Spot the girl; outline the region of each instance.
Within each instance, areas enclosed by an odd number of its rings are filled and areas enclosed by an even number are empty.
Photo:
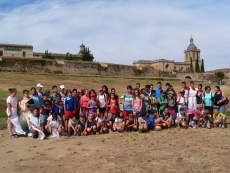
[[[113,121],[114,121],[116,117],[118,112],[119,106],[118,100],[116,98],[114,93],[110,93],[110,98],[107,104],[109,115],[110,116],[111,116]]]
[[[101,113],[98,114],[100,115],[96,118],[97,126],[97,132],[99,132],[101,134],[106,132],[107,130],[105,123],[105,119],[103,114]]]
[[[115,116],[113,120],[113,116],[110,114],[107,113],[109,112],[105,112],[104,115],[104,122],[106,127],[109,131],[111,133],[112,132],[113,122],[115,120]]]
[[[183,108],[180,108],[179,112],[177,113],[177,117],[175,121],[175,124],[178,124],[178,128],[180,128],[182,125],[182,127],[186,127],[186,117],[185,112]]]
[[[97,107],[96,94],[93,92],[91,92],[90,95],[90,101],[88,103],[87,107],[89,114],[92,114],[95,119],[97,114],[97,109],[98,105]]]
[[[139,130],[141,132],[146,132],[148,129],[146,116],[147,115],[143,114],[138,118]]]
[[[114,95],[114,97],[119,103],[119,97],[116,92],[115,88],[113,88],[111,89],[111,93],[115,94]]]
[[[105,93],[104,92],[103,88],[99,88],[99,95],[97,97],[98,102],[99,106],[99,113],[103,113],[104,114],[106,110],[106,106],[108,98],[107,94]]]
[[[85,125],[85,130],[87,133],[87,135],[92,134],[96,134],[97,129],[96,122],[93,118],[93,116],[94,115],[90,114],[89,113],[88,118]]]
[[[83,90],[81,99],[80,100],[80,113],[83,113],[87,118],[88,116],[87,106],[90,99],[89,98],[89,93],[87,89]]]
[[[123,112],[122,110],[117,118],[116,118],[114,123],[113,126],[114,131],[118,130],[116,131],[120,132],[123,132],[125,127],[125,125]]]
[[[68,129],[68,136],[72,135],[71,134],[72,131],[73,133],[73,135],[76,136],[77,128],[77,122],[78,124],[76,117],[77,116],[73,116],[70,120],[69,118]]]
[[[204,90],[202,101],[203,99],[204,108],[210,109],[209,110],[211,115],[213,115],[213,108],[214,94],[211,90],[211,87],[210,86],[206,86],[205,88],[205,92]]]
[[[77,126],[77,136],[81,136],[82,135],[86,136],[87,135],[87,131],[85,129],[86,123],[86,119],[85,115],[81,113],[79,116],[80,116],[79,123]]]
[[[105,94],[108,99],[109,97],[108,87],[105,85],[102,86],[103,91]]]
[[[202,111],[203,105],[203,93],[202,86],[204,85],[200,84],[199,83],[197,94],[196,94],[197,108],[199,111]]]
[[[138,89],[135,89],[134,94],[133,101],[132,99],[133,114],[136,116],[140,114],[142,107],[142,103],[143,105],[142,99],[140,97],[140,93]]]
[[[221,91],[219,86],[215,86],[215,87],[214,91],[215,89],[214,102],[214,107],[215,107],[219,108],[219,112],[221,113],[225,113],[225,103],[224,103],[226,99],[226,98],[225,94]]]
[[[146,91],[147,90],[143,88],[141,89],[141,93],[140,97],[141,97],[143,102],[142,105],[142,114],[145,115],[147,114],[150,109],[150,103],[151,105],[150,100],[150,99]]]
[[[128,119],[126,122],[126,131],[131,132],[129,131],[137,130],[137,120],[134,116],[132,112],[130,111]]]
[[[71,90],[67,90],[66,93],[67,96],[64,101],[64,110],[65,126],[65,133],[67,132],[69,119],[73,116],[76,116],[76,106],[74,98],[72,96],[72,92]]]
[[[207,129],[210,129],[211,127],[211,122],[210,124],[211,120],[211,116],[209,112],[209,109],[206,108],[203,115],[200,117],[202,117],[201,120],[203,121],[200,121],[200,125],[201,123],[203,128],[207,127]]]
[[[28,119],[30,127],[29,125],[29,127],[31,134],[32,132],[32,136],[35,140],[36,138],[43,139],[44,139],[45,135],[44,134],[40,129],[40,124],[39,113],[39,109],[34,108],[31,112],[33,112],[29,115]]]
[[[198,110],[190,110],[187,112],[188,116],[189,128],[198,128],[198,127],[200,124],[200,118],[201,112]]]
[[[186,110],[186,106],[187,102],[186,98],[184,96],[184,92],[185,94],[184,90],[180,90],[178,95],[177,102],[178,107],[178,111],[179,113],[181,108],[184,110]]]
[[[60,129],[59,131],[60,127],[60,123],[59,125],[60,120],[59,122],[58,117],[54,112],[52,115],[52,119],[48,122],[49,124],[50,130],[49,128],[49,133],[51,133],[51,136],[49,137],[55,138],[59,138]]]
[[[11,88],[9,89],[10,93],[10,96],[6,99],[7,107],[6,112],[8,116],[7,126],[10,137],[8,138],[17,138],[17,134],[21,134],[25,135],[26,133],[23,131],[19,122],[17,113],[18,105],[17,96],[16,98],[17,90],[15,88]]]
[[[29,124],[28,117],[30,113],[29,106],[27,103],[30,99],[29,95],[29,91],[27,90],[23,90],[23,97],[21,101],[19,102],[19,106],[21,110],[21,114],[19,119],[21,126],[24,132],[25,131],[27,133],[29,133]]]

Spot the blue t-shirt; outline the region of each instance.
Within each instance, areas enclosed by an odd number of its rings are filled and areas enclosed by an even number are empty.
[[[162,90],[162,88],[157,88],[155,89],[156,93],[156,96],[155,96],[157,99],[161,97],[161,93],[160,93]]]
[[[204,96],[203,101],[204,99],[204,105],[207,106],[212,106],[212,101],[214,97],[215,94],[212,92],[208,93],[204,92]]]
[[[74,107],[75,103],[74,98],[70,97],[66,97],[65,101],[66,111],[70,111],[68,112],[74,111]]]
[[[40,108],[41,106],[41,102],[42,102],[41,98],[37,95],[35,95],[31,97],[33,99],[34,103],[34,108]]]
[[[150,130],[154,130],[155,128],[156,127],[152,124],[156,124],[155,123],[156,118],[152,115],[149,115],[147,119],[147,123],[149,131]]]

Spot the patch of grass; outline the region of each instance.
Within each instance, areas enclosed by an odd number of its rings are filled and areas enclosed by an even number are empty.
[[[3,130],[7,128],[7,118],[0,118],[0,130]]]
[[[226,116],[230,117],[230,111],[226,111],[225,115],[226,113]]]

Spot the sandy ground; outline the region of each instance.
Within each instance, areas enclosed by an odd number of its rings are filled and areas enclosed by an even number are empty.
[[[67,172],[86,173],[91,172],[95,173],[114,172],[160,172],[164,173],[171,172],[183,173],[188,172],[221,172],[225,173],[230,172],[230,128],[222,129],[217,128],[209,130],[207,129],[173,129],[165,130],[158,132],[154,131],[149,133],[143,134],[130,133],[124,134],[116,133],[101,135],[82,137],[62,137],[58,139],[49,139],[43,140],[21,137],[17,139],[8,139],[7,131],[0,131],[0,164],[0,172],[4,173],[23,172],[21,173],[42,172]]]

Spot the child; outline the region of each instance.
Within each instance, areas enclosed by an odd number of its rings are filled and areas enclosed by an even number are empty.
[[[113,121],[114,121],[116,117],[118,112],[119,106],[118,100],[116,99],[116,95],[114,93],[110,93],[109,102],[108,100],[107,106],[109,110],[108,109],[109,115],[110,116],[112,116]]]
[[[219,108],[217,107],[216,106],[214,110],[213,119],[214,127],[219,127],[217,126],[224,128],[225,128],[226,119],[226,115],[224,115],[224,114],[219,112]]]
[[[44,139],[45,135],[44,134],[40,129],[39,111],[39,110],[35,108],[30,112],[33,112],[29,115],[28,119],[29,123],[30,127],[29,125],[30,132],[31,132],[34,139],[38,138],[40,139]]]
[[[82,113],[78,115],[80,116],[80,120],[79,118],[79,124],[77,126],[77,136],[81,136],[82,135],[86,136],[87,135],[87,131],[85,130],[86,118],[84,114]]]
[[[147,120],[146,115],[144,114],[140,114],[142,115],[138,118],[139,130],[140,132],[144,132],[148,131]]]
[[[127,91],[124,93],[123,98],[123,112],[124,120],[127,120],[128,118],[128,112],[133,110],[132,104],[133,96],[132,91],[131,93],[132,89],[132,86],[130,85],[127,86]]]
[[[67,132],[69,119],[73,116],[76,116],[76,106],[74,98],[72,96],[72,92],[71,90],[67,90],[66,93],[67,96],[64,101],[64,111],[65,115],[64,113],[65,123],[65,133]]]
[[[182,125],[182,127],[186,127],[186,115],[184,109],[183,110],[182,106],[177,114],[177,117],[175,121],[175,124],[178,124],[178,128],[180,128]]]
[[[82,95],[80,101],[80,113],[83,113],[87,118],[88,116],[87,106],[90,99],[89,98],[89,91],[86,89],[85,88],[82,92]]]
[[[129,132],[135,130],[137,130],[137,125],[136,118],[134,116],[132,111],[129,112],[128,120],[126,122],[126,131]]]
[[[167,103],[168,101],[168,111],[171,117],[172,117],[173,113],[174,115],[176,111],[175,109],[176,105],[175,98],[173,94],[175,94],[171,91],[169,91],[168,94]]]
[[[187,115],[188,113],[188,119],[189,125],[188,123],[189,127],[190,128],[198,128],[198,127],[200,124],[200,114],[201,114],[199,110],[188,110]]]
[[[162,124],[158,123],[160,121],[157,121],[158,114],[157,110],[151,110],[148,115],[147,118],[148,130],[154,130],[158,131],[161,130],[161,125]]]
[[[108,112],[105,112],[104,115],[104,122],[107,129],[108,129],[110,133],[112,132],[113,122],[115,119],[115,118],[112,114],[108,114]]]
[[[211,116],[209,112],[209,109],[207,108],[205,108],[204,114],[202,116],[202,126],[203,128],[207,127],[207,129],[210,129],[211,127],[210,123],[211,121]]]
[[[168,109],[167,107],[164,107],[163,112],[160,116],[160,122],[157,123],[161,123],[163,128],[168,127],[170,127],[172,123],[172,119],[169,114]]]
[[[85,125],[85,130],[87,133],[87,135],[94,134],[96,134],[97,129],[96,122],[93,118],[93,115],[90,113],[88,116],[88,118]]]
[[[140,93],[138,89],[135,89],[133,98],[132,102],[133,112],[134,116],[138,116],[136,115],[139,114],[141,112],[142,106],[142,99],[140,97]]]
[[[156,96],[156,92],[157,91],[153,90],[151,92],[150,100],[151,106],[151,110],[154,110],[154,112],[157,111],[157,106],[159,103],[155,96]]]
[[[91,92],[90,95],[90,101],[89,101],[87,106],[89,114],[92,114],[94,118],[96,118],[97,112],[97,108],[98,108],[96,100],[96,94],[93,92]]]
[[[99,134],[105,133],[107,130],[107,129],[104,123],[106,122],[104,122],[105,120],[104,116],[102,112],[100,112],[98,117],[96,117],[97,127],[97,132],[99,132]]]
[[[141,96],[140,96],[143,102],[142,105],[142,114],[146,115],[146,112],[147,114],[150,109],[150,99],[147,93],[146,92],[146,91],[143,87],[141,90]]]
[[[56,113],[52,113],[47,119],[47,125],[45,126],[45,130],[51,134],[51,137],[59,137],[59,133],[63,132],[64,130],[63,122],[60,116],[59,117]],[[58,131],[58,135],[57,133]]]
[[[68,136],[72,135],[71,134],[72,131],[73,133],[73,135],[76,136],[77,129],[77,125],[78,121],[77,122],[76,116],[73,116],[73,117],[69,119],[68,128]]]
[[[123,132],[125,127],[125,125],[123,112],[122,110],[117,118],[116,118],[114,123],[113,126],[114,131],[118,130],[116,131],[120,132]]]
[[[180,90],[178,95],[177,102],[178,107],[178,111],[179,113],[181,108],[184,109],[185,112],[185,107],[187,102],[184,96],[184,90]]]
[[[47,98],[49,98],[50,92],[48,91],[47,90],[44,94],[42,102],[41,110],[40,115],[41,125],[41,129],[44,133],[45,129],[45,127],[47,123],[47,119],[50,113],[51,109],[51,101]]]
[[[158,101],[160,105],[159,110],[159,114],[160,116],[163,112],[167,104],[167,101],[164,93],[162,89],[160,92],[161,96],[159,99],[158,97]]]

